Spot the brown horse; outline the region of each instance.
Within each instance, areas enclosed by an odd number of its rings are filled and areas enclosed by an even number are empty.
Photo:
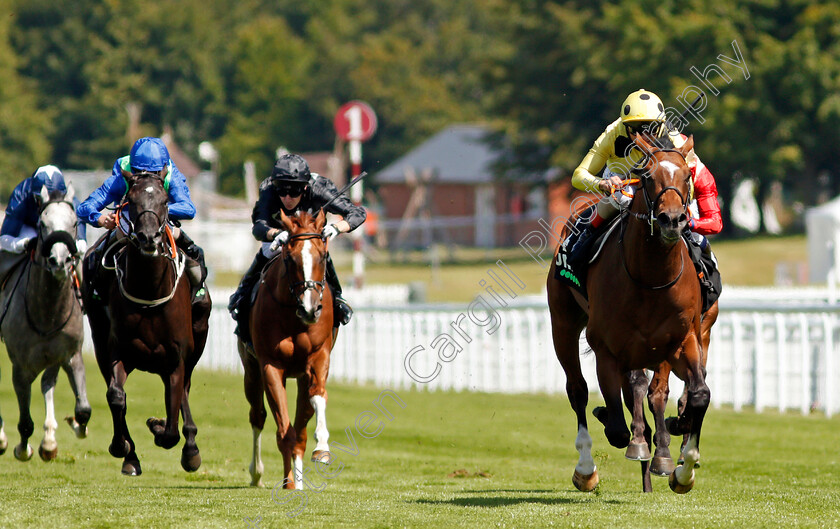
[[[627,373],[645,368],[656,368],[666,361],[677,376],[688,383],[686,406],[672,426],[671,433],[690,434],[682,453],[685,463],[676,468],[668,480],[673,491],[687,493],[694,485],[694,464],[699,461],[699,436],[710,397],[709,389],[704,380],[703,351],[701,344],[701,300],[699,283],[694,274],[684,270],[692,268],[689,254],[680,236],[688,221],[687,202],[690,191],[690,172],[684,158],[693,147],[693,136],[679,149],[653,147],[643,138],[638,136],[633,140],[646,155],[640,173],[643,177],[639,189],[618,233],[613,233],[598,259],[590,265],[587,282],[588,302],[580,295],[554,279],[555,261],[550,270],[547,285],[555,352],[567,376],[567,393],[577,417],[578,429],[576,444],[580,456],[572,480],[579,490],[593,490],[599,479],[591,453],[592,440],[589,434],[585,412],[588,399],[588,388],[581,372],[577,340],[582,329],[587,328],[586,337],[596,356],[597,376],[606,407],[600,418],[605,424],[605,436],[614,447],[626,448],[632,439],[622,412],[622,388],[628,390]],[[642,400],[625,390],[625,400],[632,409],[632,403]]]
[[[175,246],[168,220],[168,193],[159,174],[152,173],[125,174],[128,183],[126,245],[112,256],[115,274],[110,274],[107,289],[107,308],[86,292],[89,319],[97,361],[108,387],[107,398],[113,420],[113,438],[108,450],[113,457],[124,458],[122,474],[140,475],[142,471],[125,419],[126,399],[124,385],[129,374],[135,369],[158,374],[165,385],[166,419],[150,418],[147,422],[157,445],[167,449],[174,447],[181,439],[178,431],[179,413],[183,414],[185,443],[180,463],[186,471],[196,471],[202,462],[195,440],[197,429],[191,414],[188,400],[192,372],[202,353],[206,342],[211,301],[208,292],[200,303],[191,304],[191,286],[183,273],[187,259]]]
[[[337,333],[333,326],[332,295],[324,280],[327,245],[321,234],[326,219],[321,209],[316,217],[302,211],[291,217],[281,213],[281,222],[290,235],[280,254],[267,264],[250,316],[250,330],[253,341],[252,348],[240,340],[238,346],[245,373],[245,393],[250,406],[249,417],[253,432],[253,458],[249,469],[253,486],[262,486],[263,466],[260,455],[260,437],[266,418],[263,393],[267,398],[277,425],[276,441],[284,462],[284,488],[302,488],[303,461],[307,440],[306,426],[314,414],[317,420],[314,435],[316,443],[312,456],[312,462],[330,463],[330,459],[325,411],[327,395],[326,387],[331,352]],[[297,403],[294,427],[291,423],[286,394],[286,382],[289,377],[297,378]]]

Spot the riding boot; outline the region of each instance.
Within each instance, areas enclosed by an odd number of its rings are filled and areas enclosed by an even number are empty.
[[[325,278],[333,293],[334,305],[334,327],[338,327],[338,324],[347,325],[352,317],[353,311],[349,304],[342,298],[342,288],[336,273],[334,265],[331,258],[328,253],[326,260]]]
[[[103,293],[98,292],[96,288],[101,262],[103,254],[110,244],[112,237],[110,231],[109,234],[103,237],[99,240],[99,244],[82,259],[82,271],[83,291],[88,293],[86,296],[86,303],[92,303],[104,304],[108,302],[104,298]]]
[[[191,259],[187,264],[187,275],[190,281],[194,300],[199,298],[204,295],[204,290],[203,286],[207,276],[207,270],[204,253],[203,249],[194,242],[181,227],[179,236],[176,240],[176,246],[184,251],[185,255]]]
[[[588,257],[589,251],[594,241],[593,235],[595,230],[591,225],[592,211],[584,211],[576,220],[571,232],[563,246],[568,255],[568,262],[571,264],[576,264],[584,260]]]
[[[260,276],[262,270],[269,260],[260,250],[256,255],[249,268],[243,276],[236,291],[230,296],[228,309],[234,320],[240,322],[240,317],[246,313],[250,302],[250,293]]]

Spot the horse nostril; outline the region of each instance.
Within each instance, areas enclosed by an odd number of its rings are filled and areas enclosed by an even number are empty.
[[[684,224],[686,221],[687,223],[687,216],[685,213],[681,213],[677,220],[678,224]]]
[[[58,260],[53,256],[51,256],[48,258],[48,262],[50,266],[54,268],[58,266]]]
[[[671,224],[671,220],[668,214],[663,212],[664,213],[660,213],[657,217],[657,221],[661,226],[666,227],[670,225]]]

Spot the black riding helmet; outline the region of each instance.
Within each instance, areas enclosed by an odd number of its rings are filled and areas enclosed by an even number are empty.
[[[271,181],[276,185],[281,182],[298,183],[304,185],[308,184],[311,176],[310,169],[304,158],[295,154],[284,154],[276,161],[271,174]]]

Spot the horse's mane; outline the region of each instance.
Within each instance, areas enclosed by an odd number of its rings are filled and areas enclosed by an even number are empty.
[[[646,136],[645,139],[650,139],[652,146],[661,149],[674,149],[676,148],[673,142],[668,134],[662,136],[654,138],[650,138],[650,136]]]

